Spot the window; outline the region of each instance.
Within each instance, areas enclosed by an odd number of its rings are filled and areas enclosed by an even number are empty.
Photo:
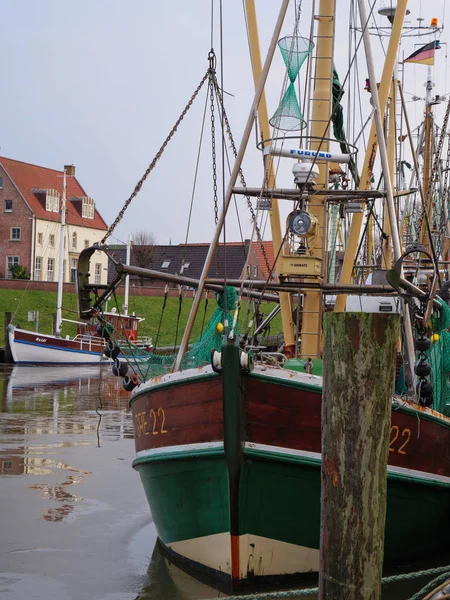
[[[52,212],[59,212],[59,194],[58,190],[50,189],[46,191],[46,210]]]
[[[18,227],[14,227],[12,228],[11,229],[11,240],[18,241],[21,239],[21,229]]]
[[[71,283],[76,283],[77,271],[77,260],[75,259],[71,259],[71,280],[70,278]]]
[[[247,276],[250,280],[251,276],[251,266],[249,265],[247,265]]]
[[[72,249],[75,250],[77,249],[77,234],[78,233],[74,232],[72,234]]]
[[[164,260],[161,266],[161,268],[168,268],[171,262],[171,260]]]
[[[7,199],[6,201],[5,199],[5,212],[12,212],[13,201],[11,199]]]
[[[3,189],[3,179],[4,178],[0,177],[0,189]]]
[[[13,266],[21,264],[20,263],[20,257],[18,256],[8,256],[7,259],[7,277],[8,279],[12,278],[12,274],[11,274],[10,270]]]
[[[95,284],[100,284],[101,282],[101,266],[103,266],[99,263],[96,263],[95,266],[95,278],[94,280]]]
[[[253,274],[254,278],[257,278],[258,276],[258,267],[259,266],[255,265],[253,267]]]
[[[42,246],[43,242],[43,235],[42,233],[38,233],[37,236],[37,244]]]
[[[90,244],[89,240],[84,240],[84,248],[89,248]]]
[[[82,217],[92,219],[94,219],[95,207],[94,201],[92,198],[88,197],[83,197],[82,200]]]
[[[55,236],[54,234],[50,234],[49,239],[49,247],[53,248],[55,245]]]
[[[53,281],[54,273],[54,262],[55,262],[53,258],[48,258],[47,271],[47,281]]]
[[[183,259],[182,261],[180,273],[181,274],[190,267],[190,262]]]
[[[41,281],[42,261],[42,257],[36,257],[35,260],[35,270],[34,279],[37,281]]]
[[[2,461],[2,467],[3,471],[12,471],[13,469],[13,465],[12,461],[8,460],[4,460],[6,461]]]

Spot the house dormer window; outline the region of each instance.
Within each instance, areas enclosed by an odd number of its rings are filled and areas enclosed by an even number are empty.
[[[180,273],[181,274],[189,268],[190,264],[190,262],[183,259],[182,261]]]
[[[72,250],[76,250],[77,248],[77,234],[78,233],[74,232],[72,234]]]
[[[95,204],[93,199],[89,197],[83,197],[82,200],[82,216],[83,218],[94,219],[95,209]]]
[[[49,189],[47,190],[46,191],[46,211],[53,212],[59,212],[59,204],[60,196],[58,191],[53,189]]]

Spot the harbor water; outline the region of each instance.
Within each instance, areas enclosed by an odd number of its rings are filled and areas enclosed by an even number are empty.
[[[39,367],[2,365],[0,369],[0,532],[0,599],[5,600],[184,600],[223,597],[227,596],[192,578],[168,562],[158,551],[155,531],[138,474],[131,467],[134,453],[133,430],[128,404],[129,394],[122,389],[120,379],[113,377],[108,366],[51,366]],[[409,598],[431,578],[395,583],[382,593],[385,600]],[[416,567],[431,567],[433,563]]]

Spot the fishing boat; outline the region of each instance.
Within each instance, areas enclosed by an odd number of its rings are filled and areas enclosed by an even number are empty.
[[[26,330],[10,324],[8,330],[9,345],[14,363],[35,365],[44,364],[53,364],[76,365],[97,364],[103,359],[111,358],[104,355],[105,341],[98,331],[99,324],[94,319],[89,322],[74,321],[63,319],[62,314],[63,281],[65,225],[66,179],[67,175],[65,166],[63,177],[63,190],[61,206],[61,224],[60,253],[57,296],[55,335],[34,331]],[[135,315],[128,315],[128,309],[129,281],[126,277],[125,288],[125,309],[118,313],[115,307],[111,312],[104,311],[104,317],[109,323],[132,343],[151,348],[151,339],[139,340],[139,324],[143,319]],[[78,331],[74,337],[67,335],[63,337],[61,333],[63,321],[75,323]],[[127,253],[129,258],[131,242],[129,242]]]
[[[344,90],[332,66],[337,0],[322,0],[311,21],[315,28],[311,40],[299,36],[297,22],[292,36],[278,40],[288,1],[283,1],[264,65],[260,61],[254,2],[246,0],[245,5],[256,91],[225,194],[224,204],[200,280],[194,282],[179,275],[177,281],[197,289],[177,356],[141,358],[127,346],[126,340],[106,325],[105,337],[128,357],[128,368],[121,370],[124,388],[132,391],[130,403],[134,424],[136,455],[133,465],[140,475],[163,550],[176,565],[235,588],[262,580],[288,580],[319,569],[321,491],[322,317],[327,310],[401,313],[404,330],[396,361],[387,474],[387,508],[384,555],[385,564],[397,565],[449,549],[450,501],[450,422],[448,378],[445,362],[450,319],[445,284],[439,286],[439,260],[443,260],[443,247],[437,256],[430,229],[419,227],[415,245],[404,249],[397,225],[395,201],[402,199],[392,186],[396,131],[395,99],[400,85],[393,75],[408,2],[400,0],[394,14],[379,90],[373,64],[364,0],[359,0],[360,40],[364,42],[369,77],[366,85],[374,111],[364,164],[358,172],[354,147],[344,137],[340,101]],[[218,281],[208,273],[233,193],[268,201],[276,257],[276,278],[265,281]],[[270,123],[278,130],[305,128],[293,86],[303,61],[314,51],[310,82],[311,100],[306,134],[270,137],[263,87],[277,43],[286,61],[288,80],[281,102]],[[246,324],[241,335],[237,324],[241,295],[251,293],[278,293],[285,343],[278,353],[268,353],[257,345]],[[102,296],[89,281],[89,263],[94,247],[81,254],[78,275],[80,319],[101,318],[101,307],[107,294],[128,274],[162,279],[164,274],[132,266],[116,265],[117,275]],[[263,189],[236,185],[257,109],[265,173]],[[218,307],[199,340],[190,339],[204,289],[218,289]],[[370,240],[376,202],[384,207],[381,262],[373,264],[377,249]],[[276,188],[274,159],[294,160],[292,188]],[[428,223],[434,184],[423,191],[418,165],[416,169],[424,223]],[[292,203],[285,230],[281,228],[277,201]],[[372,179],[379,148],[383,185],[374,190]],[[338,246],[340,219],[348,226],[345,248]],[[369,242],[360,248],[363,221],[368,222]],[[383,129],[384,116],[390,128],[387,146]],[[204,78],[215,88],[214,68]],[[292,298],[299,299],[293,323]],[[405,278],[407,264],[415,273]],[[362,254],[367,260],[357,269]]]

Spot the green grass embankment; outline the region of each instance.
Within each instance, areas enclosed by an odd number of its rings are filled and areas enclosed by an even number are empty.
[[[44,333],[52,333],[52,316],[56,311],[56,293],[48,292],[5,290],[0,290],[0,313],[11,312],[13,316],[13,325],[20,325],[23,329],[35,330],[35,322],[28,322],[28,311],[39,311],[39,332]],[[180,317],[178,321],[179,305],[179,298],[168,297],[164,312],[157,347],[179,344],[185,327],[192,303],[192,294],[182,300]],[[139,296],[130,296],[129,303],[129,312],[145,318],[140,325],[139,336],[152,336],[155,343],[164,300],[162,297]],[[196,322],[191,339],[199,337],[202,327],[202,322],[205,316],[205,326],[217,306],[215,299],[212,295],[208,301],[205,315],[205,300],[202,300]],[[76,294],[65,293],[63,297],[63,318],[67,319],[78,320]],[[242,329],[246,328],[252,316],[253,305],[249,313],[246,299],[242,304],[239,322]],[[76,335],[76,324],[63,322],[63,335]],[[271,333],[276,335],[281,329],[281,321],[279,314],[271,324]],[[267,315],[275,305],[271,303],[262,303],[260,310]],[[0,326],[0,346],[4,346],[4,327]],[[117,308],[121,309],[123,302],[123,296],[117,296]],[[116,305],[116,301],[112,298],[109,303],[108,310]],[[178,335],[175,341],[175,333],[178,322]]]

